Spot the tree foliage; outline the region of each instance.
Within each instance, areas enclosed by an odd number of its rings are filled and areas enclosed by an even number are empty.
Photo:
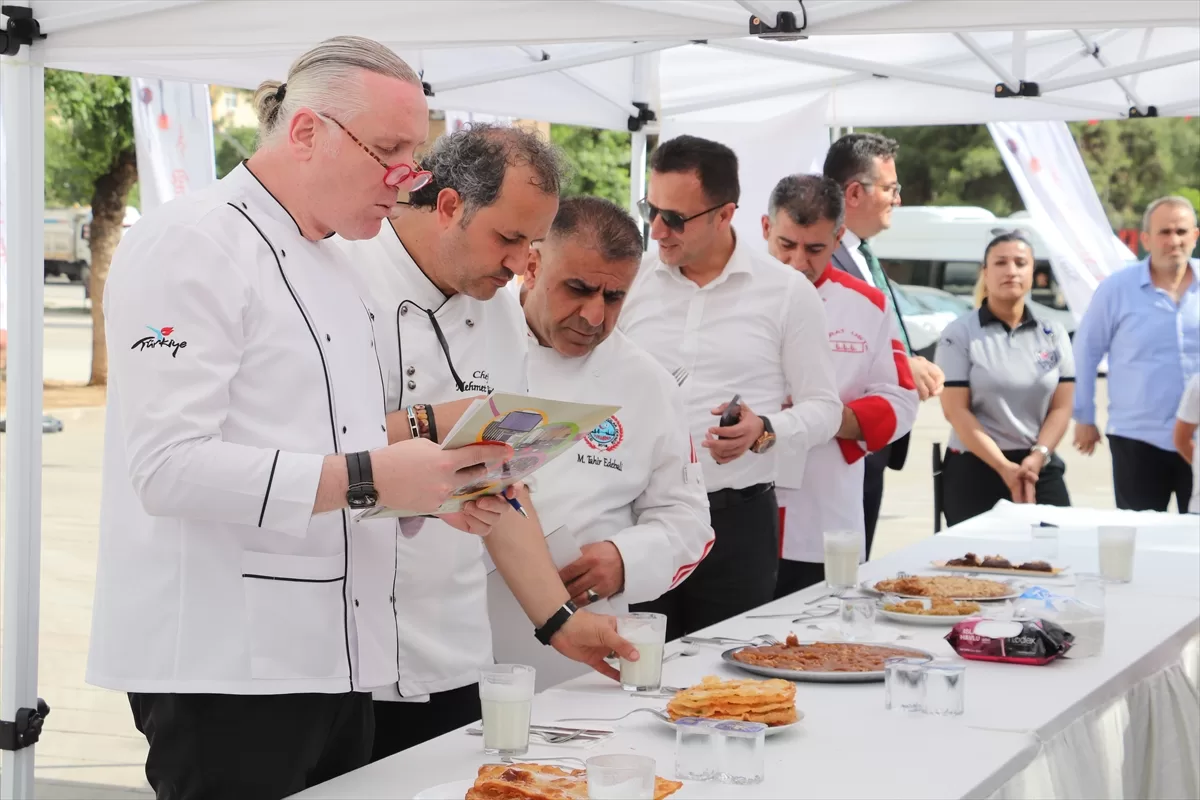
[[[214,135],[216,170],[217,179],[223,178],[244,160],[255,152],[257,140],[257,129],[252,127],[231,127],[222,129],[214,129]]]
[[[1146,205],[1154,198],[1200,187],[1200,119],[1154,118],[1138,120],[1115,120],[1069,123],[1093,183],[1115,229],[1137,227]],[[985,125],[878,128],[874,130],[896,139],[901,146],[897,167],[906,205],[978,205],[1004,217],[1024,206]]]
[[[563,191],[563,196],[594,195],[607,199],[623,207],[628,206],[630,185],[631,142],[629,133],[558,124],[551,126],[551,141],[564,150],[571,165],[573,174],[570,183]]]
[[[120,239],[128,196],[138,180],[129,83],[127,79],[57,70],[46,70],[44,83],[46,100],[46,198],[63,204],[88,203],[92,208],[89,242],[91,252],[90,295],[92,302],[93,340],[90,385],[104,385],[107,381],[107,357],[102,304],[104,286],[112,254]]]

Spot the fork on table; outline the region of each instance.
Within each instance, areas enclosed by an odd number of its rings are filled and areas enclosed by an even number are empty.
[[[666,712],[658,709],[643,707],[628,712],[618,717],[591,717],[559,718],[556,722],[591,721],[610,722],[615,722],[620,721],[636,713],[647,713],[658,718],[669,722],[672,721]]]

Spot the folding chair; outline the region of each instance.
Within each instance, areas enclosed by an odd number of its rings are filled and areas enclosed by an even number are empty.
[[[943,469],[943,460],[940,442],[933,442],[932,447],[933,501],[934,505],[934,534],[941,531],[944,506]]]

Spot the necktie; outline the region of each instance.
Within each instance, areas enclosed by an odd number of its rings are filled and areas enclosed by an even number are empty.
[[[889,304],[898,324],[906,351],[910,354],[912,353],[911,347],[903,320],[895,301],[894,293],[877,257],[864,239],[859,245],[859,249],[867,263],[875,286],[889,298]]]

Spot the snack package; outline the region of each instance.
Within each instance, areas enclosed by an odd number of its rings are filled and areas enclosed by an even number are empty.
[[[981,618],[971,618],[956,624],[944,638],[963,659],[1017,663],[1032,665],[1043,665],[1066,653],[1073,644],[1074,636],[1052,621],[1041,619],[988,620]]]

